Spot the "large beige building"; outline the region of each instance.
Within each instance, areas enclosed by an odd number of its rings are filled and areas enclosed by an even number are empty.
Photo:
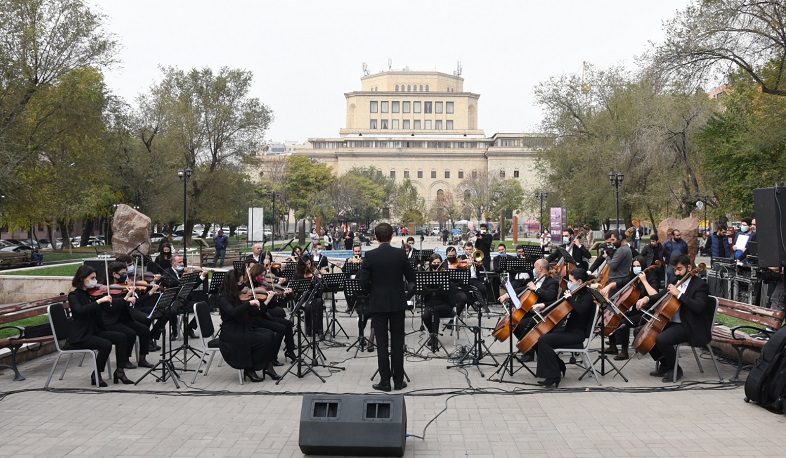
[[[519,179],[525,190],[535,190],[536,182],[534,163],[537,152],[552,141],[552,137],[543,134],[499,133],[487,137],[478,126],[478,110],[479,94],[464,91],[464,78],[439,72],[389,71],[361,77],[361,90],[346,93],[346,125],[336,138],[310,138],[303,147],[295,148],[291,154],[304,155],[329,165],[340,175],[357,166],[374,166],[400,183],[408,177],[430,206],[439,193],[449,191],[459,199],[467,191],[461,188],[462,181],[480,173],[487,173],[491,177]],[[261,158],[264,169],[265,158]]]

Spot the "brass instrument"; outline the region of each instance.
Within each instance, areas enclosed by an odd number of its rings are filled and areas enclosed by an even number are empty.
[[[475,250],[472,255],[473,260],[475,265],[480,266],[483,262],[485,255],[481,250]]]

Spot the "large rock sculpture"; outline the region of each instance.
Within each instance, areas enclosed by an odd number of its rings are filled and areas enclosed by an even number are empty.
[[[145,254],[149,254],[151,244],[150,237],[152,230],[152,222],[149,217],[129,206],[124,204],[118,205],[113,217],[112,228],[113,233],[112,240],[112,247],[115,255],[123,254],[127,254],[138,247],[139,251]]]
[[[699,220],[693,217],[690,217],[682,219],[668,218],[662,221],[658,227],[658,234],[661,243],[664,243],[671,238],[671,232],[676,229],[680,231],[682,239],[688,244],[691,260],[695,262],[695,258],[698,250],[698,238]]]

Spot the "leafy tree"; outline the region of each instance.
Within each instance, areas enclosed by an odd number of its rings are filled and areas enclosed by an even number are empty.
[[[426,208],[424,199],[409,179],[405,179],[397,190],[395,200],[395,210],[399,220],[402,224],[407,226],[412,224],[417,225],[421,225],[425,223]]]
[[[321,203],[318,199],[323,190],[329,187],[335,179],[332,169],[323,163],[313,162],[308,157],[292,155],[287,158],[286,170],[284,174],[284,188],[288,196],[288,204],[295,214],[295,219],[303,219],[310,216],[316,216]]]
[[[446,223],[449,219],[453,221],[453,226],[455,226],[455,221],[461,218],[461,205],[454,196],[452,192],[448,190],[443,192],[442,194],[438,194],[431,206],[431,218],[442,224]]]

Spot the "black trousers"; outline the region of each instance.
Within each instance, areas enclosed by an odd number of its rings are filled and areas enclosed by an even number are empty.
[[[68,349],[91,349],[98,350],[97,359],[98,370],[101,372],[105,369],[108,358],[111,351],[112,345],[115,345],[116,365],[116,369],[123,369],[128,361],[127,344],[127,339],[125,334],[106,330],[108,331],[101,331],[85,340],[76,344],[68,344]]]
[[[150,331],[148,327],[136,321],[124,321],[105,326],[107,330],[121,333],[125,335],[127,344],[127,354],[130,359],[137,336],[139,337],[139,356],[141,360],[147,355],[149,351]]]
[[[313,333],[319,334],[323,332],[324,308],[324,302],[322,298],[315,296],[310,302],[303,307],[304,313],[305,313],[304,318],[306,325],[306,334],[311,335]]]
[[[611,341],[621,346],[621,349],[627,351],[629,347],[631,329],[639,326],[640,321],[644,315],[643,311],[635,309],[635,306],[634,309],[630,310],[623,315],[628,319],[623,318],[618,328],[614,331],[610,337]]]
[[[448,304],[426,304],[422,316],[422,322],[428,331],[435,334],[439,332],[440,318],[448,317],[451,315],[453,308]]]
[[[277,348],[274,344],[275,337],[275,333],[271,330],[260,328],[250,328],[249,334],[251,357],[251,368],[255,371],[266,369],[273,361],[276,358]]]
[[[663,365],[671,371],[676,361],[676,345],[689,342],[691,335],[688,327],[680,323],[672,323],[667,324],[664,330],[657,336],[655,346],[650,352],[650,356],[656,361],[660,360],[663,368]]]
[[[271,317],[260,317],[254,317],[252,322],[254,326],[270,330],[275,333],[273,344],[277,353],[280,350],[282,341],[285,345],[286,350],[293,351],[295,350],[293,324],[291,321],[283,318]]]
[[[384,385],[390,384],[391,374],[393,379],[394,384],[402,384],[404,377],[404,371],[403,367],[404,359],[405,317],[405,311],[372,313],[372,325],[375,331],[377,346],[378,367],[381,378],[380,383]],[[389,354],[388,347],[388,332],[390,332],[390,341],[391,349]]]
[[[583,334],[574,332],[567,332],[562,328],[552,330],[552,331],[540,337],[536,345],[537,357],[537,363],[536,376],[546,378],[560,378],[561,372],[565,365],[553,349],[583,343],[585,338]]]

